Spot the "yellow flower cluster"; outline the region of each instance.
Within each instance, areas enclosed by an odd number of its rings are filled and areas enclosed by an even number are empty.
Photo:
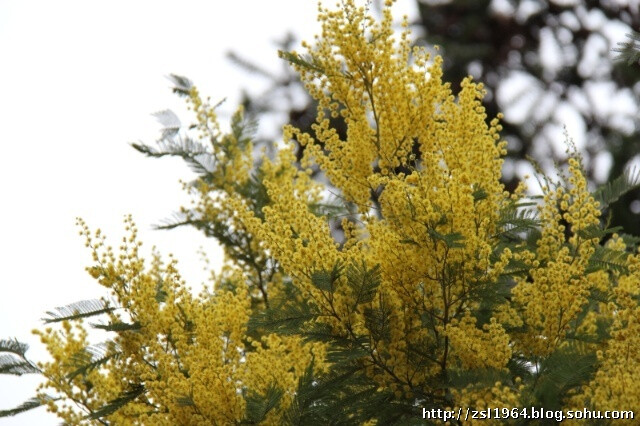
[[[476,325],[476,320],[469,316],[465,316],[459,321],[454,319],[446,329],[446,334],[449,339],[449,343],[454,354],[459,358],[462,368],[470,369],[475,368],[484,368],[488,367],[501,368],[508,362],[511,357],[510,339],[503,329],[493,317],[490,324],[483,326],[484,330],[478,329]]]
[[[576,318],[587,302],[587,298],[595,284],[599,282],[600,273],[588,274],[587,269],[589,260],[599,242],[599,238],[588,238],[581,236],[590,227],[598,227],[600,213],[598,205],[588,191],[585,177],[582,173],[578,159],[570,158],[569,165],[568,191],[558,184],[555,188],[545,187],[544,205],[539,207],[542,231],[535,253],[525,252],[518,255],[531,269],[529,273],[530,279],[517,279],[517,284],[513,290],[513,300],[524,308],[524,321],[530,328],[529,332],[521,338],[519,350],[536,355],[548,355],[563,342],[567,331],[580,324],[575,324]],[[569,230],[571,235],[568,239],[565,235]]]
[[[517,408],[521,406],[519,392],[524,389],[524,386],[519,378],[515,378],[513,386],[506,385],[498,381],[489,387],[471,385],[459,391],[454,391],[456,403],[456,407],[451,407],[448,409],[456,409],[459,407],[473,407],[478,410],[497,410],[504,419],[496,419],[495,417],[490,419],[471,419],[464,423],[472,426],[489,425],[501,425],[505,423],[506,417],[503,410]]]
[[[174,259],[165,265],[156,254],[148,268],[140,254],[135,225],[128,217],[125,224],[132,234],[123,240],[120,256],[116,257],[110,248],[104,249],[101,233],[93,237],[84,223],[79,221],[88,246],[92,248],[97,264],[87,270],[109,290],[118,307],[108,314],[110,325],[120,330],[104,354],[108,361],[95,368],[77,374],[78,365],[73,364],[88,346],[87,332],[81,322],[75,323],[76,333],[69,322],[63,322],[61,331],[50,328],[37,332],[52,355],[52,361],[40,365],[47,380],[45,386],[65,398],[63,403],[49,402],[49,408],[69,424],[79,424],[86,415],[97,411],[129,390],[132,384],[143,383],[144,394],[105,418],[116,424],[233,424],[245,418],[245,392],[264,392],[269,385],[277,385],[286,395],[280,410],[285,410],[290,402],[298,380],[314,356],[318,372],[323,368],[324,350],[322,345],[306,345],[296,338],[267,337],[263,344],[249,343],[247,324],[251,310],[246,286],[240,269],[224,277],[233,281],[234,291],[205,292],[196,298],[181,280]],[[275,418],[269,423],[279,424]]]
[[[285,139],[294,138],[305,148],[303,167],[318,164],[342,199],[358,206],[360,226],[350,226],[349,241],[339,252],[333,242],[326,219],[311,215],[306,195],[280,179],[268,189],[273,202],[265,211],[265,222],[256,224],[255,232],[300,287],[306,290],[335,330],[344,334],[369,334],[366,311],[390,309],[388,338],[371,338],[370,346],[375,349],[367,363],[372,377],[382,386],[408,395],[451,366],[504,368],[510,356],[509,340],[501,324],[494,320],[480,327],[467,314],[480,306],[474,295],[502,273],[512,253],[507,249],[498,254],[498,261],[492,261],[499,210],[511,201],[499,181],[505,143],[497,141],[500,127],[496,119],[488,127],[481,102],[483,87],[466,78],[457,97],[442,80],[441,57],[432,58],[424,48],[410,48],[406,18],[399,40],[394,40],[390,8],[385,6],[381,22],[376,22],[352,1],[345,1],[342,9],[334,11],[320,7],[322,35],[304,56],[293,52],[293,62],[311,95],[318,101],[318,115],[314,126],[315,138],[290,127],[285,128]],[[381,274],[380,294],[369,306],[354,309],[354,295],[342,279],[331,294],[310,286],[313,270],[330,270],[335,263],[379,265]],[[410,346],[437,348],[429,360],[416,364]],[[348,130],[344,141],[329,124],[329,116],[343,118]],[[379,194],[372,204],[372,194]]]
[[[253,144],[235,132],[225,133],[221,130],[215,109],[217,105],[210,105],[208,101],[202,99],[196,87],[192,87],[189,93],[188,101],[189,109],[193,110],[197,119],[196,128],[201,139],[209,141],[212,156],[216,163],[216,168],[212,170],[212,174],[209,184],[228,192],[234,192],[234,185],[244,183],[249,177],[253,164],[252,154]],[[243,111],[241,107],[236,113],[233,120],[238,120],[242,118]]]
[[[611,297],[609,303],[600,303],[599,312],[593,316],[602,321],[611,321],[610,339],[600,346],[596,352],[599,367],[592,381],[582,389],[582,393],[578,394],[573,400],[575,407],[590,405],[600,410],[619,410],[621,406],[626,410],[632,410],[636,412],[640,409],[640,357],[637,352],[640,347],[640,306],[638,302],[640,294],[640,271],[638,267],[640,263],[640,255],[628,255],[629,274],[616,274],[617,285],[610,291]],[[615,234],[608,246],[625,253],[625,243]],[[622,424],[633,424],[632,420]]]

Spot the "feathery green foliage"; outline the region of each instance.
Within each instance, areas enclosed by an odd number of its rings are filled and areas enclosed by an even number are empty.
[[[283,391],[275,385],[269,386],[264,394],[252,393],[247,396],[246,401],[246,420],[242,424],[259,424],[264,421],[269,412],[277,407],[283,395]]]
[[[36,397],[31,398],[18,406],[12,409],[4,410],[0,410],[0,418],[5,417],[10,417],[39,407],[47,403],[45,401]]]
[[[29,346],[24,343],[20,342],[16,339],[4,339],[0,341],[0,374],[14,375],[33,374],[42,373],[36,364],[26,358],[26,352]]]
[[[110,306],[109,302],[101,299],[93,299],[76,302],[62,307],[55,308],[55,311],[47,311],[48,318],[43,318],[44,323],[52,323],[72,320],[100,315],[114,311],[117,307]]]
[[[625,170],[623,174],[608,182],[600,186],[594,193],[594,198],[599,202],[602,209],[607,208],[625,194],[635,189],[640,188],[640,170],[634,168]]]
[[[618,47],[612,50],[619,53],[618,57],[616,58],[618,61],[627,62],[628,65],[636,64],[640,63],[640,32],[633,31],[627,35],[628,39],[627,41],[618,43]]]
[[[66,375],[66,378],[70,381],[79,375],[84,375],[104,365],[113,359],[121,355],[121,353],[113,342],[107,342],[102,344],[89,346],[74,355],[68,363],[76,369]]]
[[[90,413],[86,419],[95,420],[101,419],[108,416],[145,393],[145,388],[143,384],[139,383],[134,383],[129,385],[129,388],[107,404],[103,406],[99,409]]]

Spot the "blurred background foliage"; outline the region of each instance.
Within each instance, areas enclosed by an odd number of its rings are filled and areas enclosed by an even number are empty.
[[[484,83],[487,91],[484,102],[489,118],[504,112],[502,136],[508,141],[508,155],[503,170],[504,184],[511,190],[530,168],[530,158],[546,172],[553,173],[554,167],[566,160],[565,130],[582,154],[587,173],[594,186],[618,177],[627,168],[640,165],[640,67],[637,50],[633,49],[633,37],[640,28],[640,0],[417,0],[418,15],[410,22],[417,44],[430,47],[437,44],[445,60],[445,78],[457,93],[459,83],[467,74]],[[246,111],[265,122],[281,123],[288,122],[312,134],[316,105],[305,93],[296,75],[283,60],[281,73],[273,73],[231,51],[228,57],[245,70],[269,80],[268,89],[259,93],[245,92],[243,100]],[[640,191],[632,191],[610,208],[611,226],[622,226],[627,233],[640,235]],[[298,41],[294,35],[286,34],[278,43],[278,48],[287,51],[297,47]],[[266,129],[260,135],[263,143],[278,138],[277,129]],[[345,125],[337,120],[331,124],[344,135]],[[380,8],[373,0],[371,8]],[[618,44],[627,39],[627,45]]]

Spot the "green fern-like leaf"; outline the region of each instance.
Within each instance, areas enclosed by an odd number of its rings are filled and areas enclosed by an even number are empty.
[[[12,353],[21,357],[24,358],[25,354],[28,349],[28,345],[24,343],[20,342],[16,339],[2,339],[0,342],[0,352],[5,352]]]
[[[640,242],[640,237],[623,233],[619,233],[619,236],[627,246],[630,251],[635,253],[635,249]]]
[[[190,225],[198,228],[189,217],[185,213],[181,212],[174,212],[170,218],[163,219],[161,224],[157,225],[154,225],[154,229],[161,230],[169,230],[184,226]]]
[[[640,32],[634,32],[627,34],[628,40],[624,42],[619,42],[618,45],[619,47],[612,49],[614,52],[618,52],[619,54],[615,59],[620,62],[625,62],[629,65],[640,63]]]
[[[9,417],[31,410],[39,407],[45,405],[49,400],[57,400],[51,397],[38,398],[40,397],[33,397],[14,408],[5,410],[0,410],[0,418],[5,417]]]
[[[336,282],[339,278],[342,273],[342,266],[339,264],[335,264],[331,271],[322,270],[313,272],[311,278],[311,283],[317,288],[323,291],[332,293],[335,289]]]
[[[503,211],[498,222],[498,227],[499,231],[494,237],[504,240],[511,241],[516,241],[528,236],[533,232],[538,229],[540,222],[537,216],[537,212],[533,209],[523,208],[523,205],[514,205]]]
[[[608,270],[625,274],[629,273],[627,259],[630,254],[627,252],[610,249],[606,247],[598,246],[592,256],[589,260],[589,264],[586,273],[593,272],[599,270]]]
[[[161,277],[157,282],[156,287],[156,293],[155,298],[156,302],[160,303],[164,303],[165,302],[168,295],[168,294],[165,289],[164,282]]]
[[[158,158],[166,156],[174,156],[187,157],[202,154],[209,154],[210,152],[206,146],[189,138],[180,138],[179,140],[169,139],[163,139],[158,142],[158,148],[143,144],[132,144],[133,147],[140,152],[150,157],[154,157]]]
[[[248,326],[250,332],[263,329],[269,332],[277,332],[281,334],[299,334],[304,324],[318,317],[316,313],[312,311],[306,303],[300,303],[290,304],[285,302],[271,308],[253,316],[250,318]]]
[[[100,419],[110,415],[145,393],[146,390],[143,384],[132,384],[129,389],[123,392],[117,397],[96,411],[87,416],[87,419],[94,420]]]
[[[287,61],[291,64],[297,65],[301,67],[320,74],[324,74],[325,70],[319,60],[313,56],[309,55],[302,55],[295,53],[279,50],[278,53],[279,57]]]
[[[368,344],[367,338],[363,336],[355,342],[348,342],[348,345],[342,346],[338,344],[339,342],[334,341],[332,346],[327,351],[327,359],[332,365],[341,364],[347,364],[353,361],[359,360],[364,357],[370,354],[365,345]]]
[[[186,407],[191,406],[195,406],[195,402],[193,400],[192,396],[185,395],[180,397],[176,398],[176,402],[179,406]]]
[[[364,311],[365,323],[367,328],[371,334],[372,338],[377,341],[382,340],[387,342],[390,338],[391,327],[390,318],[392,314],[391,308],[381,293],[378,293],[378,297],[379,301],[378,306],[371,308],[366,308]]]
[[[428,229],[427,232],[433,239],[444,242],[445,245],[450,248],[464,248],[464,236],[460,233],[457,232],[445,234],[440,233],[434,229]]]
[[[355,364],[338,366],[333,365],[333,373],[316,377],[313,373],[313,360],[299,380],[293,401],[284,415],[285,424],[319,426],[330,424],[351,425],[361,424],[363,420],[353,415],[359,412],[357,403],[362,403],[364,398],[369,395],[371,387],[363,384],[361,370]]]
[[[473,193],[472,194],[474,199],[474,203],[476,203],[485,199],[488,197],[488,193],[482,188],[475,188]]]
[[[608,235],[615,233],[617,233],[622,230],[622,227],[617,227],[604,229],[597,225],[591,225],[581,230],[577,234],[583,239],[591,239],[596,238],[601,239]]]
[[[264,421],[268,413],[279,405],[279,404],[284,392],[273,384],[269,386],[264,394],[260,394],[252,392],[246,397],[246,411],[245,415],[247,424],[258,424]]]
[[[571,390],[576,389],[589,382],[595,372],[595,368],[597,364],[597,359],[595,353],[581,354],[569,348],[559,350],[548,357],[543,361],[536,381],[537,385],[534,391],[534,396],[536,399],[536,405],[543,406],[548,409],[561,409],[561,404],[565,397]]]
[[[115,359],[121,355],[121,352],[117,350],[115,344],[111,342],[101,344],[88,346],[83,350],[75,354],[71,357],[70,364],[76,368],[75,370],[66,375],[67,380],[72,380],[79,375],[85,375],[109,362],[110,360]]]
[[[20,342],[15,339],[8,339],[6,340],[0,340],[0,354],[5,353],[4,355],[0,355],[0,374],[19,375],[41,373],[41,370],[32,362],[26,358],[26,352],[28,349],[28,345]]]
[[[119,332],[130,331],[139,331],[142,327],[139,322],[130,323],[120,322],[115,322],[107,324],[91,324],[93,328],[99,329],[107,331]]]
[[[257,217],[263,220],[264,216],[263,208],[269,204],[270,200],[266,187],[264,184],[264,173],[262,169],[258,169],[253,173],[247,181],[237,187],[236,190],[244,199],[248,201],[248,205],[256,216]]]
[[[178,135],[181,128],[181,123],[177,115],[173,111],[166,109],[152,114],[158,121],[162,126],[161,132],[162,134],[162,139],[169,139],[173,138]]]
[[[632,169],[628,169],[621,175],[610,182],[602,185],[593,193],[594,199],[600,203],[600,208],[603,210],[607,208],[625,194],[635,189],[640,188],[640,170],[634,168]]]
[[[49,311],[45,313],[50,317],[42,319],[46,323],[51,323],[77,319],[95,316],[114,311],[116,308],[109,305],[109,303],[101,299],[93,299],[78,302],[62,307],[55,308],[55,311]]]
[[[352,288],[354,299],[354,309],[358,305],[371,302],[373,299],[381,282],[379,266],[377,264],[374,268],[368,269],[365,263],[358,265],[353,265],[348,268],[346,273],[347,279],[347,284]]]
[[[39,368],[29,360],[16,358],[16,356],[12,354],[6,355],[0,355],[0,374],[15,375],[19,376],[25,374],[36,374],[41,372]]]
[[[258,121],[254,118],[247,117],[240,109],[233,114],[231,121],[231,129],[233,137],[235,140],[235,145],[237,148],[244,149],[251,140],[252,140],[256,133],[258,128]]]
[[[213,156],[208,148],[204,145],[186,136],[182,137],[178,137],[162,139],[157,142],[158,147],[154,147],[144,144],[131,143],[132,147],[138,151],[150,157],[160,158],[166,156],[173,156],[182,158],[189,166],[193,172],[203,177],[209,176],[215,169],[215,164]]]
[[[167,78],[173,83],[172,91],[177,94],[181,96],[189,96],[191,90],[194,84],[188,78],[174,74],[170,74]]]
[[[299,378],[298,385],[295,395],[284,416],[288,424],[309,424],[310,419],[306,419],[313,404],[313,399],[312,394],[314,386],[314,381],[313,368],[314,364],[312,359],[312,361],[305,370],[304,374]]]

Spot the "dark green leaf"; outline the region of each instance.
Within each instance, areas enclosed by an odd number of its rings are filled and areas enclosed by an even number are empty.
[[[166,109],[152,114],[160,123],[163,126],[161,130],[162,134],[162,139],[169,139],[175,137],[179,133],[181,125],[180,121],[177,115],[173,111]]]
[[[472,194],[474,199],[474,203],[476,203],[487,198],[488,197],[488,193],[482,188],[476,188]]]
[[[233,114],[231,121],[231,128],[234,139],[235,146],[243,150],[254,137],[258,127],[258,123],[256,119],[248,119],[240,109]]]
[[[188,78],[174,74],[170,74],[167,78],[172,82],[174,86],[173,85],[172,91],[177,94],[181,96],[189,96],[191,90],[193,86],[193,84]]]
[[[215,164],[213,156],[211,152],[206,146],[187,137],[179,137],[162,139],[157,142],[158,147],[156,148],[143,144],[131,143],[132,147],[138,151],[150,157],[156,157],[173,156],[182,158],[190,167],[192,171],[202,177],[208,177],[215,169]]]
[[[318,317],[316,313],[311,311],[309,306],[305,303],[281,303],[273,308],[262,312],[250,318],[248,326],[250,331],[254,332],[260,329],[264,329],[271,332],[277,332],[283,334],[296,334],[300,333],[305,323]]]
[[[168,295],[166,291],[164,289],[164,283],[162,279],[159,279],[156,285],[156,291],[155,300],[159,303],[161,303],[165,302]]]
[[[611,50],[620,54],[614,60],[621,62],[627,62],[628,65],[637,64],[640,62],[640,32],[631,31],[633,32],[626,34],[628,40],[624,42],[619,42],[618,47]]]
[[[25,354],[28,349],[28,345],[24,343],[20,342],[16,339],[2,339],[0,342],[0,352],[7,352],[12,353],[24,358]]]
[[[273,384],[269,386],[264,394],[260,394],[252,391],[246,398],[246,423],[253,424],[258,424],[264,421],[268,413],[279,405],[279,403],[284,393],[284,392]]]
[[[142,327],[139,322],[130,323],[120,322],[113,322],[115,323],[103,324],[91,324],[94,328],[103,330],[108,331],[120,332],[127,331],[139,331]]]
[[[526,236],[537,230],[540,224],[535,210],[525,209],[520,206],[513,205],[502,212],[497,225],[498,225],[499,232],[494,237],[509,241],[518,241],[522,239],[522,234]]]
[[[79,375],[85,375],[97,368],[99,368],[111,360],[115,359],[121,355],[121,352],[117,350],[113,342],[109,342],[104,344],[88,346],[83,350],[73,355],[70,361],[70,365],[76,367],[75,370],[67,374],[66,377],[68,380],[72,380]]]
[[[123,392],[117,397],[96,411],[87,416],[87,419],[95,420],[107,417],[137,398],[145,392],[146,390],[143,384],[132,384],[129,389]]]
[[[602,185],[593,194],[594,199],[600,203],[600,208],[603,210],[608,207],[629,191],[636,189],[640,187],[640,170],[634,168],[632,169],[628,169],[621,175],[613,180]]]
[[[24,359],[20,359],[13,355],[9,354],[10,355],[0,355],[0,374],[17,375],[42,373],[32,362]]]
[[[628,264],[627,259],[630,254],[624,251],[613,250],[602,246],[597,246],[595,251],[589,260],[589,264],[586,273],[593,272],[599,270],[608,270],[624,274],[628,273]]]
[[[314,56],[308,55],[300,55],[296,53],[289,52],[280,50],[278,53],[280,58],[284,59],[290,63],[299,66],[308,70],[316,72],[320,74],[324,74],[325,72],[324,68],[320,62]]]
[[[72,320],[99,315],[110,312],[111,312],[117,308],[108,305],[108,303],[101,299],[94,299],[77,302],[63,307],[58,307],[53,311],[45,312],[50,318],[43,318],[44,323],[62,322],[60,321]]]
[[[176,403],[180,406],[184,406],[182,407],[189,406],[195,406],[195,404],[192,397],[190,396],[181,396],[176,399]]]
[[[342,267],[338,264],[336,264],[331,271],[322,270],[313,272],[311,277],[311,281],[314,286],[322,291],[331,292],[335,291],[335,283],[339,278],[342,272]]]
[[[444,242],[447,247],[452,248],[464,248],[464,237],[461,233],[457,232],[445,234],[441,234],[433,229],[428,229],[428,232],[431,237],[437,240]]]
[[[354,307],[360,304],[367,303],[372,301],[381,282],[379,265],[376,265],[373,269],[368,269],[364,263],[362,265],[354,266],[350,266],[347,270],[347,284],[351,287],[354,298]]]
[[[591,225],[586,228],[581,230],[577,233],[581,238],[586,239],[591,239],[596,238],[601,239],[608,235],[615,233],[617,233],[622,230],[622,227],[618,227],[603,229],[597,225]]]
[[[561,349],[553,353],[541,363],[534,395],[539,405],[549,409],[560,409],[565,397],[569,391],[579,388],[589,382],[596,370],[597,360],[595,353],[582,354],[575,351],[570,348],[565,349]]]
[[[45,398],[44,400],[37,397],[35,397],[28,400],[16,407],[12,409],[4,410],[0,410],[0,418],[4,417],[8,417],[28,411],[46,404],[49,400],[53,400],[53,398]]]

